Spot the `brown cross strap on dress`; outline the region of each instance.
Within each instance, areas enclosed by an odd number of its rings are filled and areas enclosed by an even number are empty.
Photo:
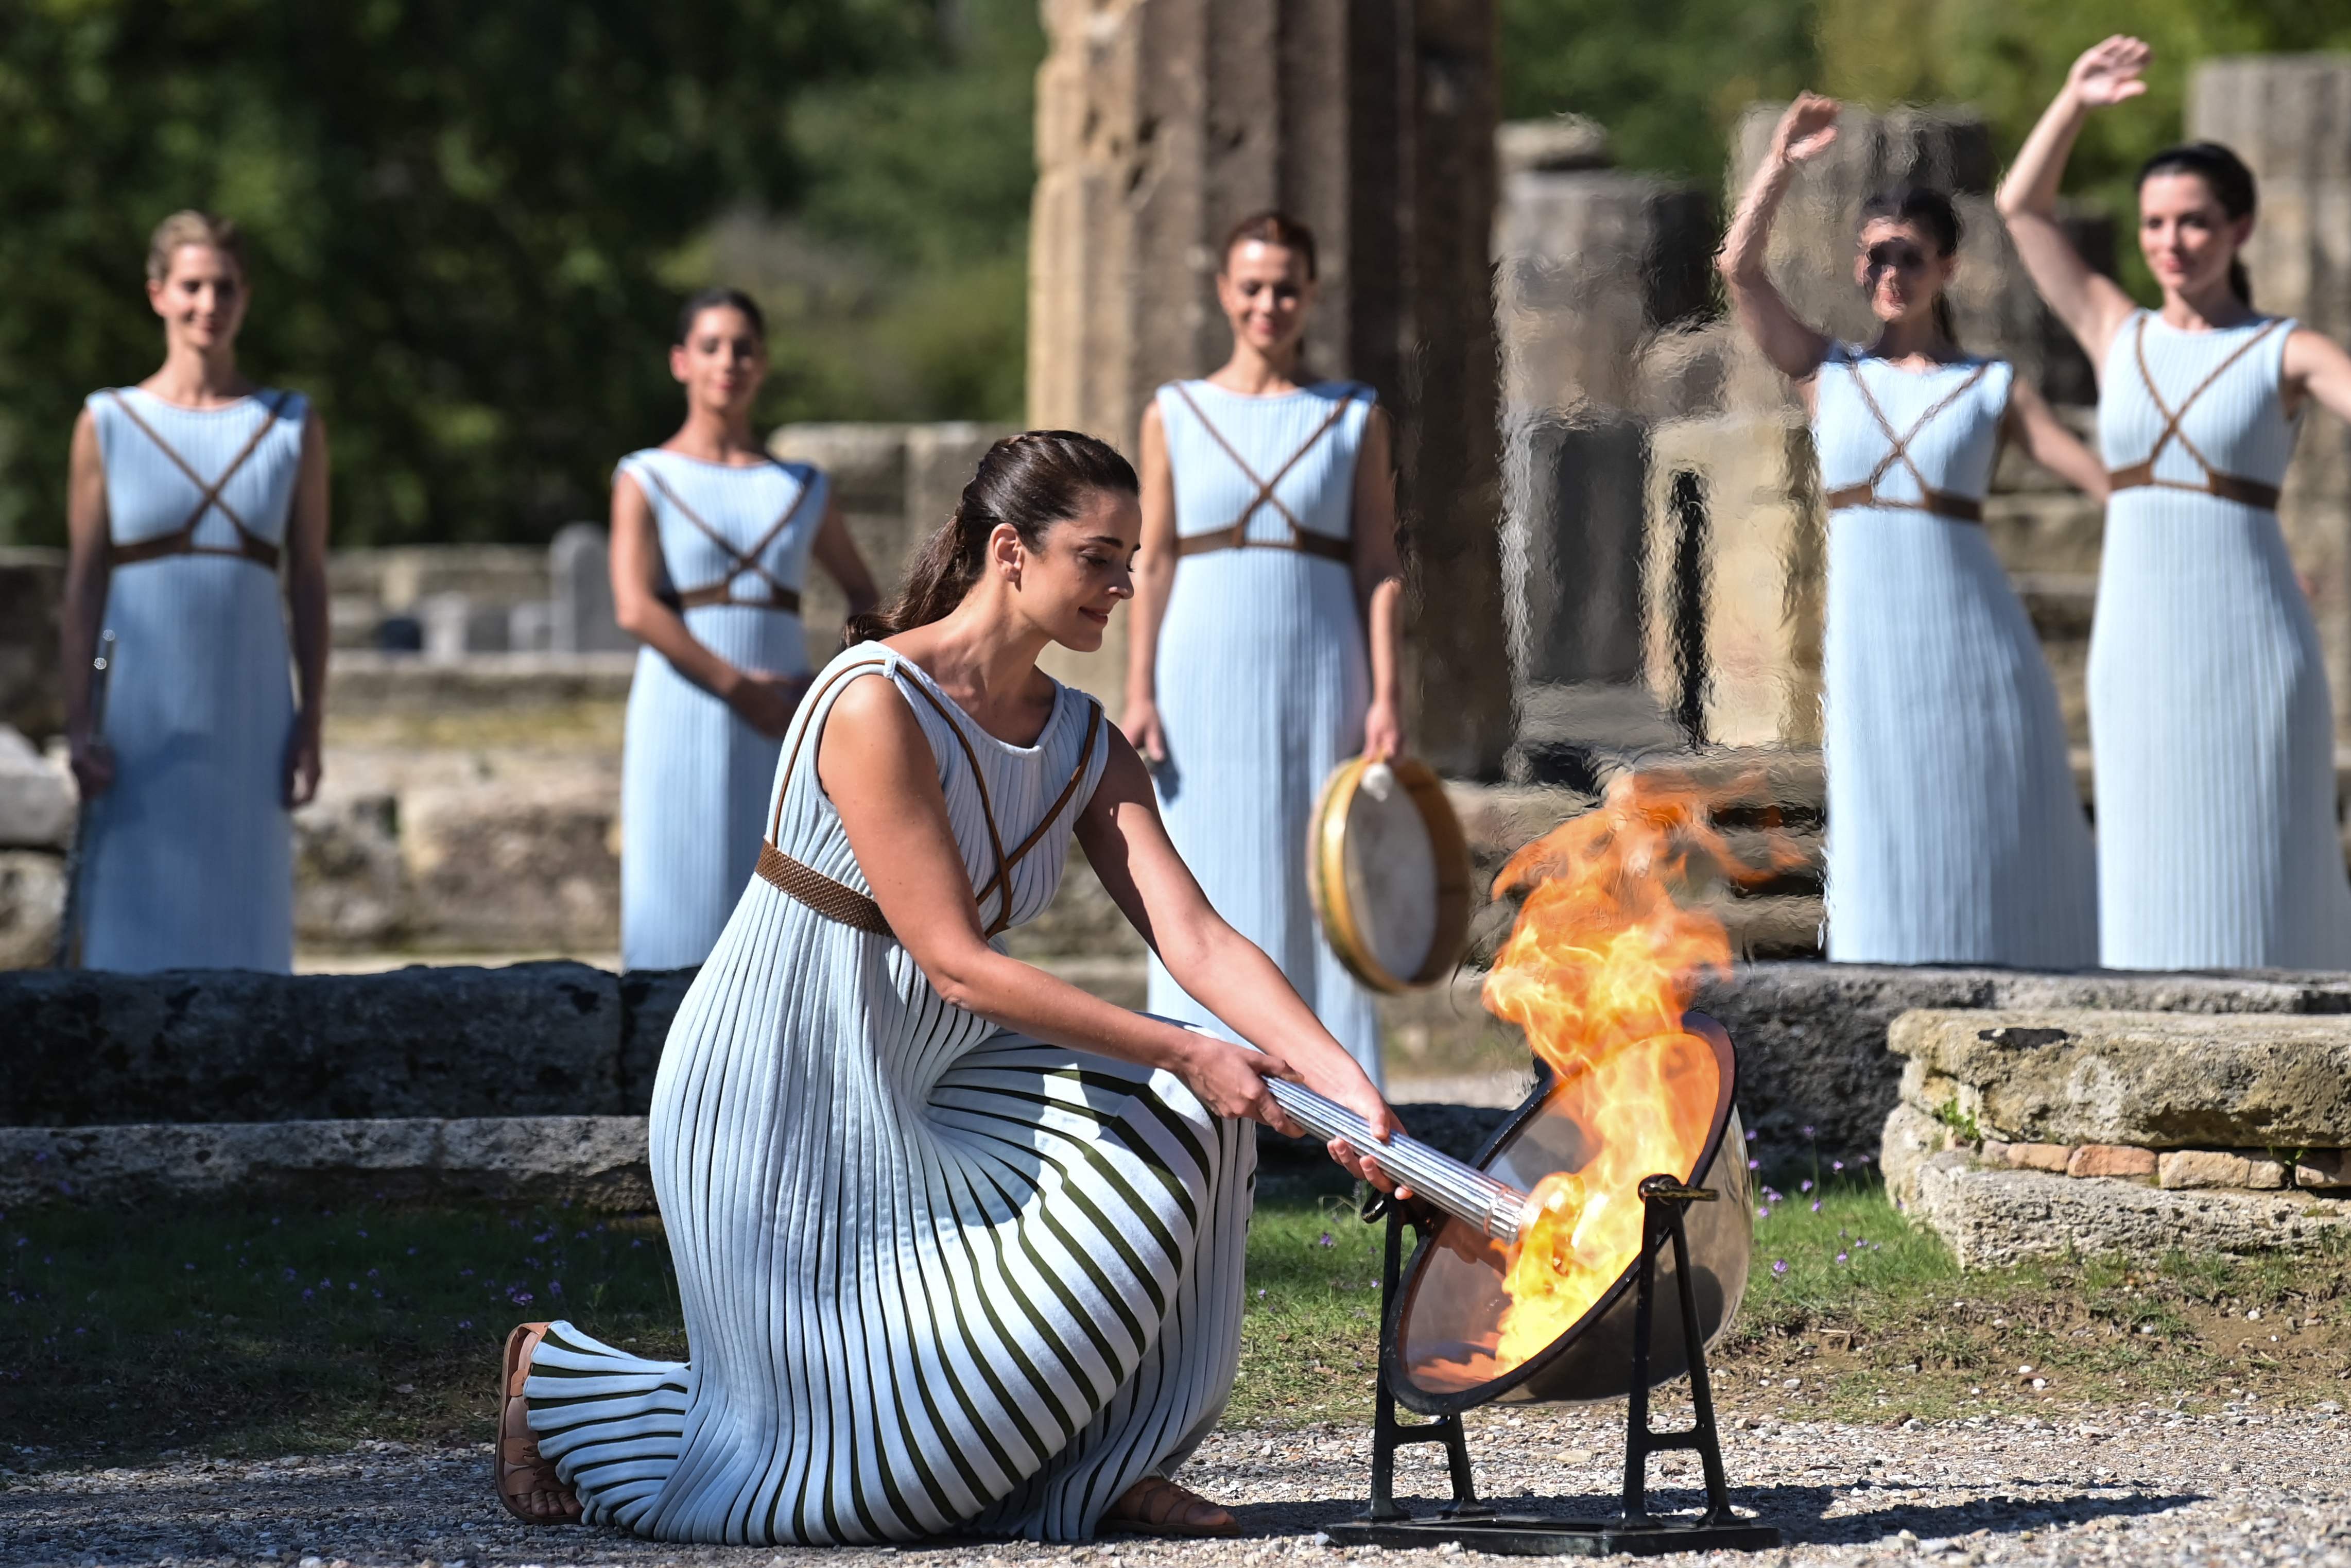
[[[247,559],[275,573],[281,557],[280,546],[256,534],[221,495],[277,422],[289,394],[279,392],[266,403],[264,419],[215,481],[206,482],[120,392],[109,392],[117,405],[194,485],[201,497],[181,528],[165,534],[127,543],[110,543],[107,564],[113,568],[179,555],[217,555]],[[232,526],[239,542],[233,548],[197,544],[193,536],[207,512],[217,509]]]
[[[910,685],[950,727],[971,768],[997,870],[975,894],[975,903],[983,904],[992,894],[998,896],[998,914],[983,933],[991,939],[1009,925],[1011,908],[1010,872],[1037,844],[1070,803],[1088,769],[1102,721],[1102,708],[1090,701],[1087,732],[1075,771],[1029,834],[1007,855],[975,751],[948,707],[918,679]],[[875,900],[784,853],[777,845],[783,806],[783,788],[778,789],[776,807],[756,865],[758,876],[828,919],[875,935],[894,936]],[[887,660],[874,659],[846,666],[803,700],[803,712],[813,715],[823,695],[843,680],[887,667]],[[804,725],[779,776],[788,786],[810,725]]]
[[[1177,538],[1178,558],[1232,549],[1263,548],[1290,549],[1343,563],[1353,560],[1352,541],[1307,529],[1275,493],[1280,483],[1338,424],[1363,389],[1350,385],[1324,420],[1270,478],[1260,477],[1243,456],[1209,419],[1181,382],[1171,383],[1199,423],[1256,488],[1256,496],[1228,528]],[[1290,538],[1286,541],[1249,539],[1248,526],[1260,507],[1271,506],[1290,527]]]
[[[1917,510],[1960,521],[1981,523],[1983,511],[1981,499],[1940,491],[1930,485],[1909,454],[1908,446],[1938,415],[1974,388],[1991,370],[1991,361],[1980,362],[1966,380],[1923,413],[1907,434],[1897,434],[1870,391],[1857,361],[1848,357],[1844,361],[1866,407],[1891,444],[1890,448],[1865,482],[1831,490],[1823,497],[1829,511],[1864,507]],[[1888,497],[1878,491],[1878,484],[1897,462],[1909,471],[1919,490],[1919,500],[1904,500]]]
[[[647,463],[642,469],[665,498],[687,522],[710,538],[728,556],[731,563],[725,574],[712,582],[675,591],[673,601],[679,610],[722,604],[800,613],[801,594],[774,576],[758,559],[789,527],[817,487],[812,481],[804,483],[799,494],[767,532],[747,549],[739,549],[704,519]],[[757,597],[740,597],[734,592],[735,580],[747,575],[758,577],[764,585],[764,592]]]
[[[2145,460],[2113,471],[2108,474],[2111,491],[2145,487],[2176,489],[2206,494],[2264,510],[2276,510],[2281,496],[2280,487],[2259,480],[2220,472],[2194,444],[2180,425],[2191,406],[2241,359],[2285,322],[2274,318],[2225,357],[2189,394],[2176,411],[2166,404],[2154,381],[2144,352],[2147,316],[2143,312],[2137,319],[2134,343],[2135,359],[2147,392],[2166,423]],[[2205,473],[2201,484],[2157,477],[2153,467],[2166,446],[2175,441]]]

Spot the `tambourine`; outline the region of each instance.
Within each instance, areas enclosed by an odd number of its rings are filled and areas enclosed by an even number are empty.
[[[1334,769],[1320,792],[1309,834],[1307,876],[1314,906],[1330,945],[1345,967],[1367,987],[1390,994],[1435,984],[1447,977],[1466,946],[1469,915],[1469,865],[1465,836],[1437,777],[1424,762],[1405,756],[1377,761],[1358,756]]]

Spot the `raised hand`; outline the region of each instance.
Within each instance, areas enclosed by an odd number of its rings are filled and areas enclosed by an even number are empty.
[[[1817,157],[1836,141],[1842,107],[1838,100],[1807,92],[1799,94],[1782,117],[1775,131],[1772,144],[1772,156],[1785,163],[1801,163]]]
[[[2148,88],[2142,76],[2151,57],[2151,47],[2137,37],[2116,34],[2082,53],[2068,71],[2067,90],[2085,107],[2108,107],[2145,93]]]

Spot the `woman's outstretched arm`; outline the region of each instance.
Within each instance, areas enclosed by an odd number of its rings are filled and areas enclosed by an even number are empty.
[[[1836,140],[1840,107],[1834,100],[1805,92],[1792,103],[1776,127],[1770,150],[1744,193],[1716,262],[1742,327],[1778,370],[1800,382],[1807,382],[1829,353],[1828,337],[1796,316],[1771,280],[1766,265],[1771,228],[1778,208],[1802,163],[1823,152]]]
[[[1245,1117],[1294,1134],[1264,1084],[1268,1076],[1293,1076],[1357,1111],[1384,1135],[1395,1128],[1391,1113],[1365,1079],[1273,971],[1293,1013],[1274,1005],[1266,1026],[1250,1030],[1256,1051],[1108,1003],[989,946],[936,775],[933,752],[903,694],[884,678],[856,678],[844,688],[826,716],[818,758],[819,780],[836,807],[854,854],[893,934],[946,1001],[1041,1040],[1173,1071],[1217,1116]],[[1109,802],[1138,800],[1157,821],[1148,778],[1132,747],[1112,731],[1110,768],[1077,824],[1091,856],[1117,811]],[[1236,984],[1221,976],[1213,988],[1220,998],[1238,995],[1253,1006],[1267,1000],[1261,980],[1251,975]],[[1248,954],[1226,956],[1272,968],[1263,956],[1241,942]],[[1105,865],[1104,879],[1116,897],[1123,889]]]
[[[2060,420],[2036,389],[2021,378],[2012,382],[2007,416],[2008,433],[2029,456],[2095,501],[2105,502],[2111,486],[2104,463]]]
[[[2001,185],[1995,201],[2040,295],[2082,345],[2095,369],[2101,369],[2116,332],[2135,308],[2120,286],[2090,268],[2055,219],[2064,165],[2091,110],[2121,102],[2147,90],[2142,74],[2151,53],[2145,42],[2117,34],[2085,51],[2072,65],[2065,83],[2036,124]]]

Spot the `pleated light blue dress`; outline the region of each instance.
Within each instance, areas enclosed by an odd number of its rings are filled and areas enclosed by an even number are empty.
[[[2102,455],[2118,476],[2109,503],[2088,671],[2088,698],[2096,773],[2103,963],[2142,970],[2221,967],[2351,968],[2351,890],[2336,831],[2331,698],[2315,626],[2283,540],[2273,504],[2296,434],[2280,399],[2283,357],[2292,321],[2258,320],[2227,329],[2187,333],[2141,311],[2119,330],[2103,370],[2099,417]],[[2133,467],[2152,459],[2153,484],[2129,484]]]
[[[896,941],[818,913],[762,875],[751,880],[673,1025],[655,1083],[650,1132],[653,1176],[671,1244],[693,1361],[646,1361],[559,1322],[536,1352],[526,1392],[538,1447],[581,1498],[587,1520],[660,1540],[763,1545],[909,1541],[966,1525],[1040,1540],[1080,1540],[1134,1480],[1177,1467],[1217,1420],[1237,1366],[1255,1129],[1211,1116],[1174,1075],[1016,1036],[942,999]],[[871,893],[816,773],[817,737],[840,692],[860,678],[892,681],[928,737],[966,867],[990,924],[1030,921],[1052,901],[1075,819],[1099,781],[1108,752],[1098,708],[1067,687],[1035,745],[1017,747],[986,734],[914,664],[867,643],[829,664],[797,718],[779,776],[781,853],[862,896]],[[999,882],[997,862],[1041,822],[1045,830]]]
[[[1340,964],[1319,926],[1306,881],[1307,840],[1317,793],[1334,766],[1361,751],[1371,692],[1366,639],[1349,560],[1356,460],[1374,393],[1358,383],[1323,382],[1280,396],[1254,398],[1196,381],[1163,386],[1156,397],[1173,468],[1177,532],[1195,550],[1182,559],[1159,635],[1156,700],[1170,756],[1156,779],[1170,838],[1219,915],[1275,960],[1300,995],[1377,1084],[1383,1080],[1378,1014],[1373,996]],[[1150,1010],[1238,1039],[1238,1031],[1183,990],[1155,956],[1148,970]],[[1212,535],[1230,535],[1239,524],[1246,548],[1199,549]]]
[[[626,969],[668,969],[697,965],[706,957],[754,870],[780,743],[762,736],[722,700],[686,679],[661,654],[648,646],[640,651],[626,715],[622,782],[622,944]],[[625,457],[617,470],[635,481],[653,510],[669,583],[684,600],[681,612],[690,632],[718,656],[741,668],[785,675],[809,671],[805,635],[797,601],[826,507],[828,483],[821,472],[803,465],[723,465],[656,448]]]
[[[2059,702],[2035,633],[1980,523],[2014,372],[2006,362],[1969,361],[1912,373],[1842,345],[1818,372],[1814,428],[1823,489],[1831,497],[1824,664],[1829,957],[1843,962],[1985,964],[2067,970],[2095,964],[2098,953],[2093,844],[2071,774]]]
[[[269,389],[217,410],[181,408],[136,387],[98,392],[88,400],[102,456],[112,556],[103,626],[119,639],[104,726],[117,764],[114,785],[94,803],[84,866],[83,965],[93,969],[132,971],[217,967],[289,972],[293,947],[293,848],[284,773],[296,710],[278,570],[300,465],[306,399]]]

